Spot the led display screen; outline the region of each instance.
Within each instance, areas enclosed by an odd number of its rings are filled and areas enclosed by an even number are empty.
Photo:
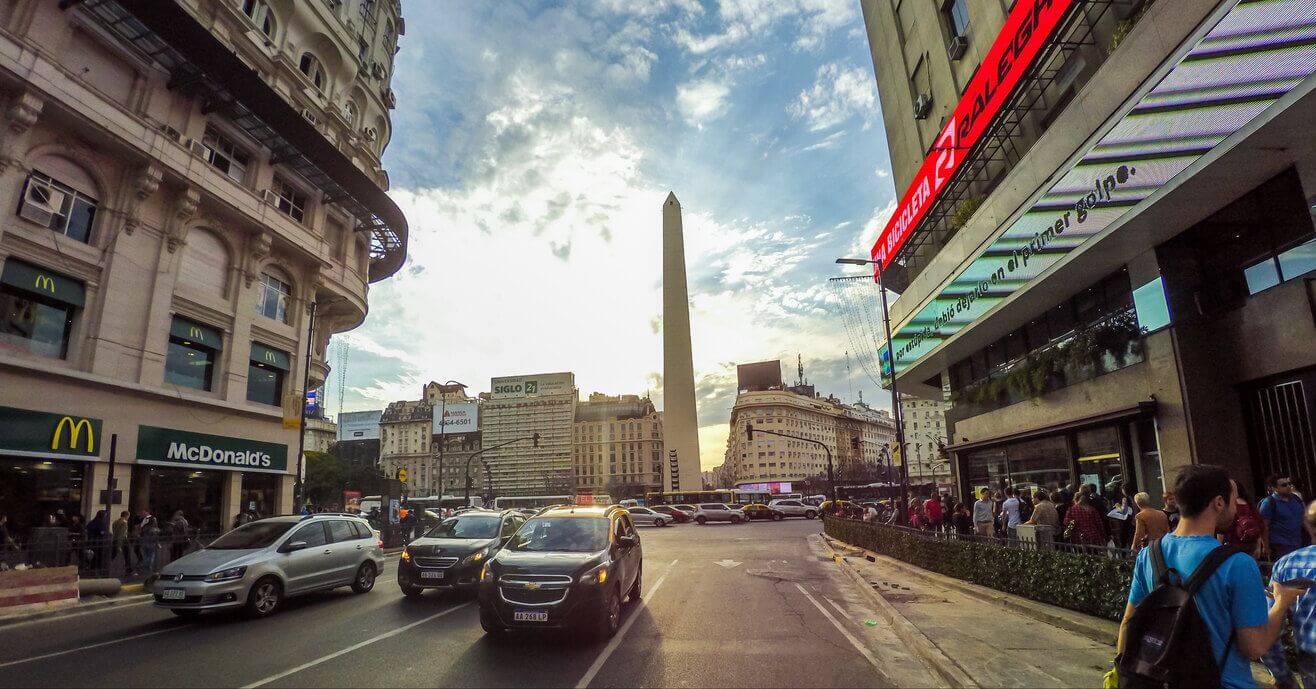
[[[1094,139],[1075,164],[1004,227],[970,265],[966,267],[893,336],[897,372],[906,369],[1066,257],[1073,251],[1123,218],[1142,211],[1140,204],[1157,190],[1172,183],[1184,170],[1253,120],[1316,71],[1316,3],[1309,0],[1275,0],[1241,3],[1236,0],[1209,30],[1179,50],[1171,68],[1158,82],[1150,82],[1111,119],[1116,123]]]

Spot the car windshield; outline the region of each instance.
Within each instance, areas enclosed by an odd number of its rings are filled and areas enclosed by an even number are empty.
[[[229,532],[217,539],[208,546],[209,549],[228,550],[261,549],[270,546],[296,524],[296,522],[274,521],[263,522],[257,521],[245,525]]]
[[[467,539],[489,539],[497,536],[500,526],[500,518],[496,516],[474,516],[465,515],[446,519],[425,535],[430,538]]]
[[[563,552],[592,552],[605,549],[608,545],[608,520],[601,518],[539,518],[531,519],[518,530],[507,548],[514,551]]]

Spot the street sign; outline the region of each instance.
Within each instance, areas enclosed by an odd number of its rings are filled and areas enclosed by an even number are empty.
[[[408,479],[408,471],[404,468],[399,468],[397,471],[397,480],[403,483],[407,483]]]

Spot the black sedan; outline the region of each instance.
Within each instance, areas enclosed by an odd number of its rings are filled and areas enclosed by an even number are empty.
[[[785,513],[777,509],[763,504],[756,503],[754,504],[748,504],[743,507],[743,511],[747,519],[752,520],[765,520],[780,521],[785,517]]]
[[[692,521],[692,516],[687,512],[668,505],[657,505],[650,508],[654,511],[670,517],[673,523],[686,523]]]
[[[499,551],[525,519],[513,510],[499,512],[475,510],[446,519],[404,548],[399,565],[397,582],[404,595],[410,597],[419,596],[426,588],[473,590],[478,584],[479,575],[485,562]]]

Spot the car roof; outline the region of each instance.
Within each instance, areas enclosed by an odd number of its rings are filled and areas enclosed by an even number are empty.
[[[608,506],[563,506],[550,508],[539,514],[536,518],[547,517],[561,518],[565,517],[586,518],[605,518],[616,512],[625,513],[627,508],[616,505]]]

